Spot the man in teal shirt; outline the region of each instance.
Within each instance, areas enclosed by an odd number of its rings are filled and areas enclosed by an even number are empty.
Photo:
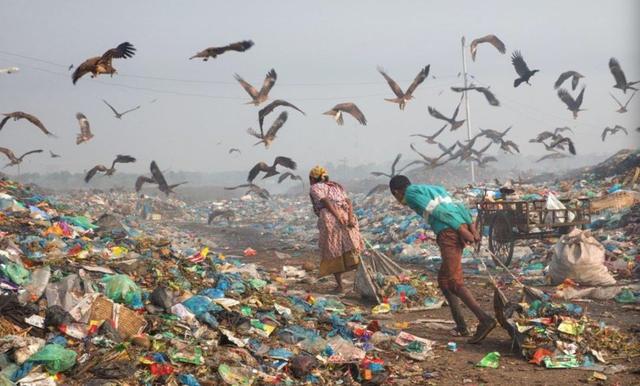
[[[464,246],[479,241],[479,235],[475,228],[469,211],[462,203],[454,202],[451,197],[443,187],[437,186],[412,184],[406,176],[399,175],[393,177],[390,181],[390,189],[393,196],[401,203],[408,206],[425,219],[437,236],[436,241],[440,249],[442,261],[438,275],[438,284],[450,307],[453,318],[456,323],[454,334],[461,336],[468,336],[469,332],[462,314],[459,299],[470,309],[479,320],[479,324],[475,334],[468,343],[478,343],[483,340],[496,325],[496,320],[482,309],[464,283],[461,260]]]

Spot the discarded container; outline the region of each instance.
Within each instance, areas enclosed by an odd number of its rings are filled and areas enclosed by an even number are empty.
[[[497,352],[491,352],[487,354],[476,364],[476,367],[493,368],[498,368],[499,366],[500,354]]]

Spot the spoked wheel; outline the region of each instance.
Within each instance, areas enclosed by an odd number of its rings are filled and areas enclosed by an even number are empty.
[[[489,250],[495,255],[494,259],[499,259],[505,266],[509,266],[513,256],[515,240],[512,227],[511,221],[508,215],[504,212],[497,212],[492,220],[489,231]],[[497,261],[496,264],[500,264]]]

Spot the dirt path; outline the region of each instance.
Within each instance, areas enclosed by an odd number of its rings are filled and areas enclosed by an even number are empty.
[[[414,322],[421,319],[451,319],[448,307],[435,310],[377,316],[378,321],[392,328],[396,323],[409,322],[408,332],[438,342],[435,352],[435,358],[420,362],[414,362],[392,352],[380,353],[396,376],[400,379],[411,374],[412,383],[398,379],[398,384],[471,385],[475,384],[496,385],[576,385],[580,384],[629,385],[640,385],[640,374],[629,371],[609,376],[607,380],[601,383],[589,381],[594,371],[578,370],[548,370],[528,363],[512,350],[509,334],[498,326],[480,345],[466,344],[466,338],[455,338],[450,336],[447,330],[429,328]],[[257,251],[257,256],[241,259],[248,263],[257,263],[266,270],[275,274],[285,265],[299,266],[310,261],[317,265],[318,261],[314,246],[297,246],[289,242],[280,240],[276,235],[250,227],[239,227],[223,228],[198,224],[183,224],[184,229],[215,241],[226,254],[242,256],[243,249],[250,247]],[[628,332],[639,327],[640,312],[625,310],[613,301],[594,301],[590,302],[575,302],[588,310],[590,317]],[[493,310],[493,293],[484,276],[466,277],[467,283],[485,310]],[[329,294],[335,283],[325,278],[295,284],[289,290],[319,294]],[[473,366],[486,354],[495,350],[501,354],[500,367],[496,369],[481,369]],[[347,303],[359,305],[368,313],[372,305],[363,303],[353,292],[343,298]],[[636,369],[640,368],[640,358],[619,362]],[[449,341],[457,342],[458,352],[446,351],[446,346]],[[465,314],[471,329],[475,328],[473,315],[465,309]],[[419,377],[426,372],[437,372],[438,376],[429,380]],[[348,273],[345,278],[348,283],[353,283],[354,273]],[[417,266],[405,266],[416,271],[425,270]]]

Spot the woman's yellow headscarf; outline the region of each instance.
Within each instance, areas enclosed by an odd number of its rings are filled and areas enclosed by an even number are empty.
[[[316,166],[310,170],[309,175],[310,177],[317,180],[321,180],[328,176],[328,174],[327,170],[323,167],[318,165],[319,166]]]

